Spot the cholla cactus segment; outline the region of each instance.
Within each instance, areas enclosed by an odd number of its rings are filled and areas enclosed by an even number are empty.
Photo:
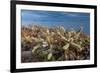
[[[52,53],[49,53],[47,58],[49,61],[52,57]]]
[[[71,45],[75,47],[75,48],[80,50],[81,51],[83,47],[80,47],[82,46],[73,42],[71,42]]]
[[[69,48],[70,44],[68,42],[64,47],[63,45],[63,49],[66,50]]]
[[[32,50],[33,55],[36,50],[37,49],[40,47],[40,43],[39,45],[34,46]]]

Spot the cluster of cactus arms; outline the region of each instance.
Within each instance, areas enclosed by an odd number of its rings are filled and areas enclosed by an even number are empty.
[[[41,48],[41,46],[43,45],[43,42],[47,42],[45,43],[45,46],[48,46],[49,48],[48,50],[49,50],[49,52],[47,58],[48,60],[50,60],[52,56],[52,41],[53,41],[53,37],[52,37],[52,34],[50,34],[49,30],[47,29],[46,32],[44,34],[45,35],[45,40],[41,39],[40,37],[37,37],[37,38],[32,38],[39,43],[36,46],[33,47],[32,53],[34,53],[36,49],[38,49],[40,47]],[[42,44],[41,43],[42,43]],[[40,45],[41,44],[41,45]]]
[[[74,30],[70,30],[68,31],[63,27],[61,26],[58,28],[59,27],[53,28],[52,29],[47,27],[41,26],[35,26],[35,25],[31,27],[23,27],[22,32],[22,36],[21,40],[22,44],[24,44],[24,46],[21,47],[24,48],[29,48],[31,50],[33,58],[35,58],[34,56],[38,56],[39,57],[35,57],[38,58],[37,61],[55,61],[53,60],[57,61],[60,60],[79,59],[77,60],[82,59],[88,59],[85,57],[90,56],[86,53],[88,52],[89,54],[90,47],[89,48],[90,44],[90,37],[87,35],[83,33],[83,27],[80,27],[80,29],[76,31],[77,30],[72,29]],[[26,46],[25,45],[27,45],[27,43],[30,45]],[[89,50],[87,50],[88,48]]]
[[[67,36],[69,37],[66,37],[64,36],[65,30],[63,26],[61,30],[64,32],[57,31],[57,34],[58,32],[59,36],[61,36],[61,37],[66,43],[63,47],[64,52],[65,50],[64,54],[66,59],[68,59],[68,51],[70,46],[74,46],[77,50],[81,51],[83,47],[82,48],[81,44],[78,44],[74,42],[75,40],[79,39],[80,35],[80,34],[82,31],[82,26],[80,30],[80,31],[76,33],[74,30],[69,32],[68,32]],[[72,36],[73,34],[73,38]],[[63,33],[63,34],[62,35],[62,33]]]

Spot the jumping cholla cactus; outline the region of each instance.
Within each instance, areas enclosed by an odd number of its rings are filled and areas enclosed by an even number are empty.
[[[57,34],[58,32],[59,36],[61,36],[61,38],[67,43],[63,46],[64,52],[65,50],[64,54],[66,59],[68,59],[68,55],[69,51],[68,51],[70,46],[74,46],[77,50],[82,51],[83,46],[82,48],[81,44],[78,44],[74,42],[75,40],[79,39],[80,35],[82,31],[82,27],[81,27],[79,32],[76,33],[73,29],[73,31],[69,31],[67,35],[68,35],[68,38],[67,38],[64,36],[65,30],[63,26],[61,29],[62,31],[61,33],[58,29]],[[73,34],[73,38],[72,36]],[[62,35],[62,33],[63,33],[63,34]]]
[[[24,48],[28,48],[27,51],[28,49],[31,50],[33,57],[36,58],[37,58],[37,61],[54,61],[52,60],[57,61],[62,60],[77,59],[81,59],[82,56],[83,58],[84,54],[87,56],[87,54],[86,54],[87,51],[86,50],[85,48],[89,48],[90,38],[88,35],[84,34],[83,33],[83,27],[81,26],[79,30],[80,31],[75,31],[72,27],[72,30],[71,31],[67,31],[64,27],[60,26],[59,28],[50,28],[41,26],[37,26],[33,25],[35,26],[27,27],[28,28],[24,27],[22,29],[22,40],[21,38],[22,44],[24,44],[23,48]],[[27,47],[24,46],[27,45],[30,47],[25,46]],[[36,57],[33,56],[38,56]],[[85,51],[86,51],[86,52],[83,52]]]
[[[53,37],[52,36],[53,36],[53,32],[50,32],[48,29],[46,29],[46,32],[43,32],[44,35],[45,36],[45,40],[40,37],[35,38],[33,37],[33,39],[35,42],[37,42],[37,45],[33,47],[32,53],[34,53],[36,51],[36,49],[41,48],[41,46],[45,46],[45,45],[49,47],[48,51],[50,52],[48,54],[47,59],[50,60],[52,56],[52,42],[53,42]],[[44,45],[44,44],[46,44]],[[39,35],[38,36],[39,36]],[[42,43],[42,44],[41,44]]]

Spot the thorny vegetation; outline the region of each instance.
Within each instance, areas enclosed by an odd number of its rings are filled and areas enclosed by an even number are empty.
[[[78,31],[72,30],[67,30],[63,27],[62,26],[58,27],[52,27],[52,28],[44,26],[36,25],[32,25],[30,26],[22,26],[21,31],[21,59],[22,63],[31,62],[36,62],[53,61],[57,61],[74,60],[85,60],[90,59],[90,38],[88,34],[87,36],[84,32],[83,34],[83,29],[81,26]]]

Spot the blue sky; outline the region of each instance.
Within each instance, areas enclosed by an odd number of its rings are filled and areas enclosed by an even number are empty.
[[[79,29],[81,23],[82,27],[83,25],[83,30],[86,34],[90,34],[90,14],[88,13],[81,13],[71,12],[67,12],[53,11],[46,11],[32,10],[21,10],[21,21],[22,25],[33,24],[41,25],[50,27],[63,26],[65,28],[70,28]]]

